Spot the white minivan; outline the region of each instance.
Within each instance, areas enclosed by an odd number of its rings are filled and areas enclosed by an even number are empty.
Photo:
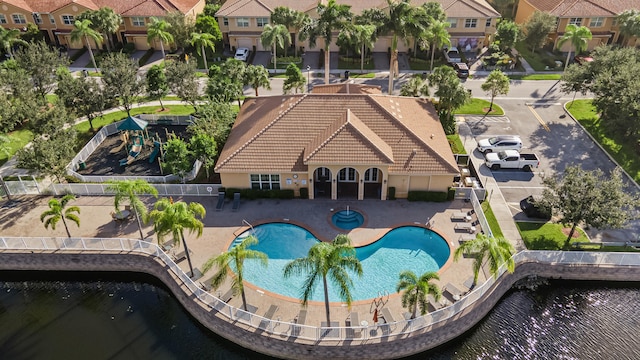
[[[504,150],[520,150],[522,147],[522,143],[521,139],[517,136],[513,135],[505,135],[501,136],[496,136],[485,139],[477,140],[477,148],[481,153],[490,152],[494,152]]]

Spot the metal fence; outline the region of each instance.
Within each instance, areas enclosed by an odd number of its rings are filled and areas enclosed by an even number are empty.
[[[139,240],[116,238],[54,238],[2,237],[0,241],[0,249],[15,250],[73,250],[81,252],[86,251],[124,251],[140,253],[155,257],[164,262],[179,279],[189,292],[197,297],[200,301],[228,318],[230,322],[239,322],[256,329],[261,329],[268,333],[281,339],[286,337],[293,340],[297,338],[307,339],[317,342],[343,340],[363,340],[409,334],[414,331],[429,327],[456,316],[482,299],[497,281],[492,277],[449,306],[416,318],[389,323],[366,326],[336,327],[320,327],[269,319],[231,306],[212,294],[202,289],[201,284],[195,282],[163,251],[156,245],[150,242]],[[565,252],[559,251],[533,251],[525,250],[514,255],[515,265],[531,262],[546,264],[556,264],[581,265],[586,264],[604,266],[640,266],[640,253]],[[499,270],[497,278],[507,270],[503,265]]]
[[[150,185],[157,189],[160,196],[217,196],[221,185],[219,184],[167,184],[151,183]],[[73,184],[53,184],[43,190],[41,193],[53,195],[62,195],[67,194],[100,196],[101,195],[114,195],[114,192],[107,190],[109,184],[95,183],[77,183]]]

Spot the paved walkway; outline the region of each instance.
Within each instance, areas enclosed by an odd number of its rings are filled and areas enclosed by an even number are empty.
[[[200,202],[208,211],[204,220],[205,228],[201,239],[185,233],[188,245],[193,252],[192,259],[194,266],[199,268],[208,259],[227,249],[236,234],[243,230],[243,220],[256,224],[266,221],[285,221],[303,225],[321,239],[331,240],[340,232],[329,223],[330,210],[344,209],[347,205],[362,212],[367,218],[365,225],[348,233],[357,247],[380,238],[389,229],[402,225],[423,225],[429,217],[434,223],[434,229],[446,239],[452,251],[457,248],[459,239],[462,234],[454,230],[455,222],[450,220],[452,212],[471,210],[469,204],[459,201],[440,203],[409,202],[405,200],[386,201],[372,200],[357,201],[305,200],[265,200],[243,201],[238,212],[232,212],[229,205],[220,212],[215,211],[216,197],[190,197],[183,200]],[[117,237],[140,238],[135,219],[123,225],[116,225],[109,214],[114,210],[112,197],[96,197],[82,196],[72,203],[80,207],[80,228],[71,223],[70,231],[73,236],[92,237]],[[4,236],[66,236],[64,228],[60,223],[55,231],[44,229],[39,220],[40,214],[47,209],[47,203],[50,197],[21,197],[17,206],[3,209],[3,221],[0,225],[0,233]],[[257,289],[249,284],[246,289],[247,301],[260,316],[274,303],[280,307],[273,317],[290,322],[300,311],[299,299],[288,298]],[[466,289],[464,282],[472,277],[471,260],[462,258],[459,262],[453,262],[452,256],[439,272],[441,286],[451,283],[459,289]],[[372,321],[373,313],[372,300],[356,301],[350,310],[341,303],[333,303],[331,318],[344,326],[344,322],[351,311],[358,312],[361,320]],[[319,325],[325,318],[323,303],[311,302],[308,310],[307,325]],[[399,320],[407,310],[402,308],[399,294],[391,294],[386,305]],[[144,226],[143,233],[151,241],[156,241],[152,226]],[[239,308],[241,300],[236,296],[229,303]],[[225,283],[218,291],[225,293],[231,285]],[[185,260],[178,264],[187,272],[188,266]],[[151,208],[154,199],[148,198],[144,202]],[[213,272],[204,275],[203,279],[209,278]]]

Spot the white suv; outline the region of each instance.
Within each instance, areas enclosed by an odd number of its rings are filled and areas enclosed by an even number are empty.
[[[249,49],[247,48],[238,48],[235,54],[234,58],[237,60],[244,61],[246,62],[248,58],[249,53]]]
[[[522,141],[518,136],[508,135],[503,136],[496,136],[485,139],[479,140],[477,143],[477,149],[482,153],[495,151],[508,150],[520,150],[522,147]]]

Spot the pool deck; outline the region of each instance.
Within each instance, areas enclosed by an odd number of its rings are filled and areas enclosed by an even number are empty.
[[[383,201],[376,200],[350,201],[315,200],[242,200],[238,211],[232,211],[231,203],[226,204],[222,211],[215,211],[217,197],[186,197],[182,200],[174,196],[174,200],[197,201],[207,208],[203,236],[199,238],[185,232],[194,267],[199,268],[208,260],[226,249],[235,236],[247,228],[245,221],[253,225],[275,221],[287,222],[303,226],[320,239],[328,241],[341,233],[347,233],[355,246],[362,246],[377,240],[392,228],[403,225],[425,225],[429,220],[433,224],[432,228],[446,239],[453,252],[458,245],[460,237],[469,237],[468,233],[455,229],[456,225],[466,222],[451,220],[453,213],[471,210],[471,205],[462,201],[438,203],[409,202],[405,200]],[[71,222],[70,229],[72,236],[93,237],[115,237],[140,238],[135,219],[122,224],[115,224],[110,214],[113,210],[113,198],[84,196],[69,204],[80,206],[80,228]],[[41,213],[48,209],[47,203],[51,197],[23,197],[17,206],[3,209],[3,220],[0,224],[0,233],[4,236],[29,236],[33,237],[66,236],[63,224],[59,223],[56,230],[45,229],[39,219]],[[248,304],[257,315],[265,315],[272,305],[279,306],[271,318],[291,322],[301,309],[300,300],[270,293],[247,284],[245,290]],[[465,292],[469,289],[464,284],[472,275],[471,260],[463,258],[455,263],[452,255],[439,272],[441,288],[448,283]],[[358,312],[360,320],[373,324],[374,299],[353,302],[350,310],[344,303],[332,303],[331,321],[343,327],[351,312]],[[366,220],[362,227],[346,232],[341,231],[330,224],[333,211],[344,210],[347,206],[364,214]],[[322,321],[327,321],[323,302],[310,302],[307,308],[306,324],[319,326]],[[402,307],[399,294],[393,293],[382,299],[397,321],[408,311]],[[157,241],[151,226],[145,226],[142,233],[152,241]],[[215,295],[225,294],[230,286],[227,282],[217,290],[210,290]],[[229,300],[231,305],[241,307],[240,295]],[[215,269],[203,275],[200,281],[210,279]],[[188,267],[187,260],[178,263],[187,273]],[[148,198],[144,201],[151,207],[154,199]],[[479,282],[485,278],[481,270]]]

